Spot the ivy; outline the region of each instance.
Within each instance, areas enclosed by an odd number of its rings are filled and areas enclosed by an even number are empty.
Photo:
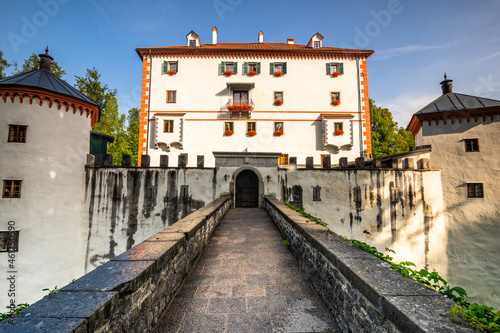
[[[294,210],[300,213],[305,217],[314,222],[328,229],[328,223],[324,222],[323,222],[321,218],[315,217],[307,213],[301,208],[295,206],[289,203],[285,202],[284,203],[285,205]]]

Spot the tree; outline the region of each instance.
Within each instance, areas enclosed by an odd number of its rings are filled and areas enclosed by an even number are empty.
[[[372,138],[372,151],[373,157],[381,157],[401,153],[408,152],[411,146],[415,146],[415,140],[411,132],[408,131],[401,127],[398,127],[398,123],[393,120],[391,112],[387,109],[377,107],[372,99],[370,99],[371,134]]]
[[[121,166],[122,154],[126,152],[126,134],[124,130],[126,117],[125,115],[119,115],[116,95],[118,91],[110,89],[107,85],[100,82],[101,75],[95,67],[91,69],[87,69],[86,77],[75,76],[76,80],[75,86],[80,92],[84,94],[99,105],[101,110],[100,120],[93,126],[93,131],[114,137],[115,139],[108,152],[113,155],[113,164]]]
[[[6,74],[4,72],[5,69],[11,66],[10,65],[4,58],[3,60],[3,53],[4,52],[0,51],[0,79],[2,79],[6,77]]]
[[[18,74],[28,72],[30,71],[39,69],[40,63],[39,57],[34,53],[26,60],[25,60],[21,70],[19,71],[15,70],[14,74]],[[51,73],[60,78],[63,78],[61,77],[67,73],[60,67],[56,61],[52,61],[51,72]]]
[[[132,166],[138,166],[138,157],[139,135],[140,113],[140,109],[136,108],[133,108],[128,111],[127,121],[128,119],[127,136],[127,150],[131,156],[132,160]]]

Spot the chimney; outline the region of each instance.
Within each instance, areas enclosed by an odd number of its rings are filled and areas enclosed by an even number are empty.
[[[53,58],[48,53],[48,47],[47,45],[45,52],[45,54],[39,54],[40,62],[39,69],[49,71],[50,73],[51,69],[51,66]]]
[[[212,44],[216,45],[217,43],[217,36],[218,32],[216,27],[214,26],[212,30],[213,31],[212,36]]]
[[[287,44],[294,44],[294,38],[287,38]]]
[[[258,39],[259,43],[263,43],[263,37],[264,35],[262,31],[259,32],[259,37]]]
[[[440,82],[442,89],[443,95],[450,93],[452,93],[452,81],[454,80],[448,79],[447,80],[447,76],[445,72],[444,74],[444,80],[441,82]]]

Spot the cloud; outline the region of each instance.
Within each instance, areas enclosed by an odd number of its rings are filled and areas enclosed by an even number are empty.
[[[388,108],[392,114],[394,120],[398,122],[398,126],[402,127],[406,127],[410,120],[413,114],[436,99],[438,96],[435,94],[413,94],[411,95],[401,95],[389,100],[381,101],[377,101],[376,105],[383,108]]]
[[[473,63],[477,64],[478,63],[484,62],[492,59],[500,55],[500,51],[498,51],[494,53],[480,58],[476,59]]]
[[[383,60],[401,56],[406,55],[410,53],[420,52],[432,50],[441,49],[450,47],[454,44],[450,42],[445,44],[437,45],[422,45],[414,44],[416,45],[411,45],[389,49],[377,50],[373,57],[373,60]]]

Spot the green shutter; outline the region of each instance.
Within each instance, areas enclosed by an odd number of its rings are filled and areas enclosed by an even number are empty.
[[[283,70],[283,74],[287,74],[287,63],[285,62],[283,63],[282,64]]]
[[[244,62],[243,69],[243,74],[248,74],[248,62]]]
[[[331,63],[326,63],[326,75],[331,75]]]
[[[270,63],[270,74],[273,75],[274,73],[274,63]]]
[[[179,61],[176,61],[177,68],[177,72],[179,72]]]
[[[256,68],[257,74],[260,74],[261,72],[261,63],[259,62],[256,63]]]
[[[168,61],[164,61],[163,68],[163,72],[166,73],[168,72],[168,65],[169,65]]]
[[[236,74],[237,74],[238,70],[238,64],[239,63],[235,62],[233,64],[234,69],[233,73]]]
[[[344,74],[344,68],[343,63],[339,63],[339,74]]]
[[[220,70],[221,74],[224,74],[225,70],[225,62],[223,61],[221,61]]]

